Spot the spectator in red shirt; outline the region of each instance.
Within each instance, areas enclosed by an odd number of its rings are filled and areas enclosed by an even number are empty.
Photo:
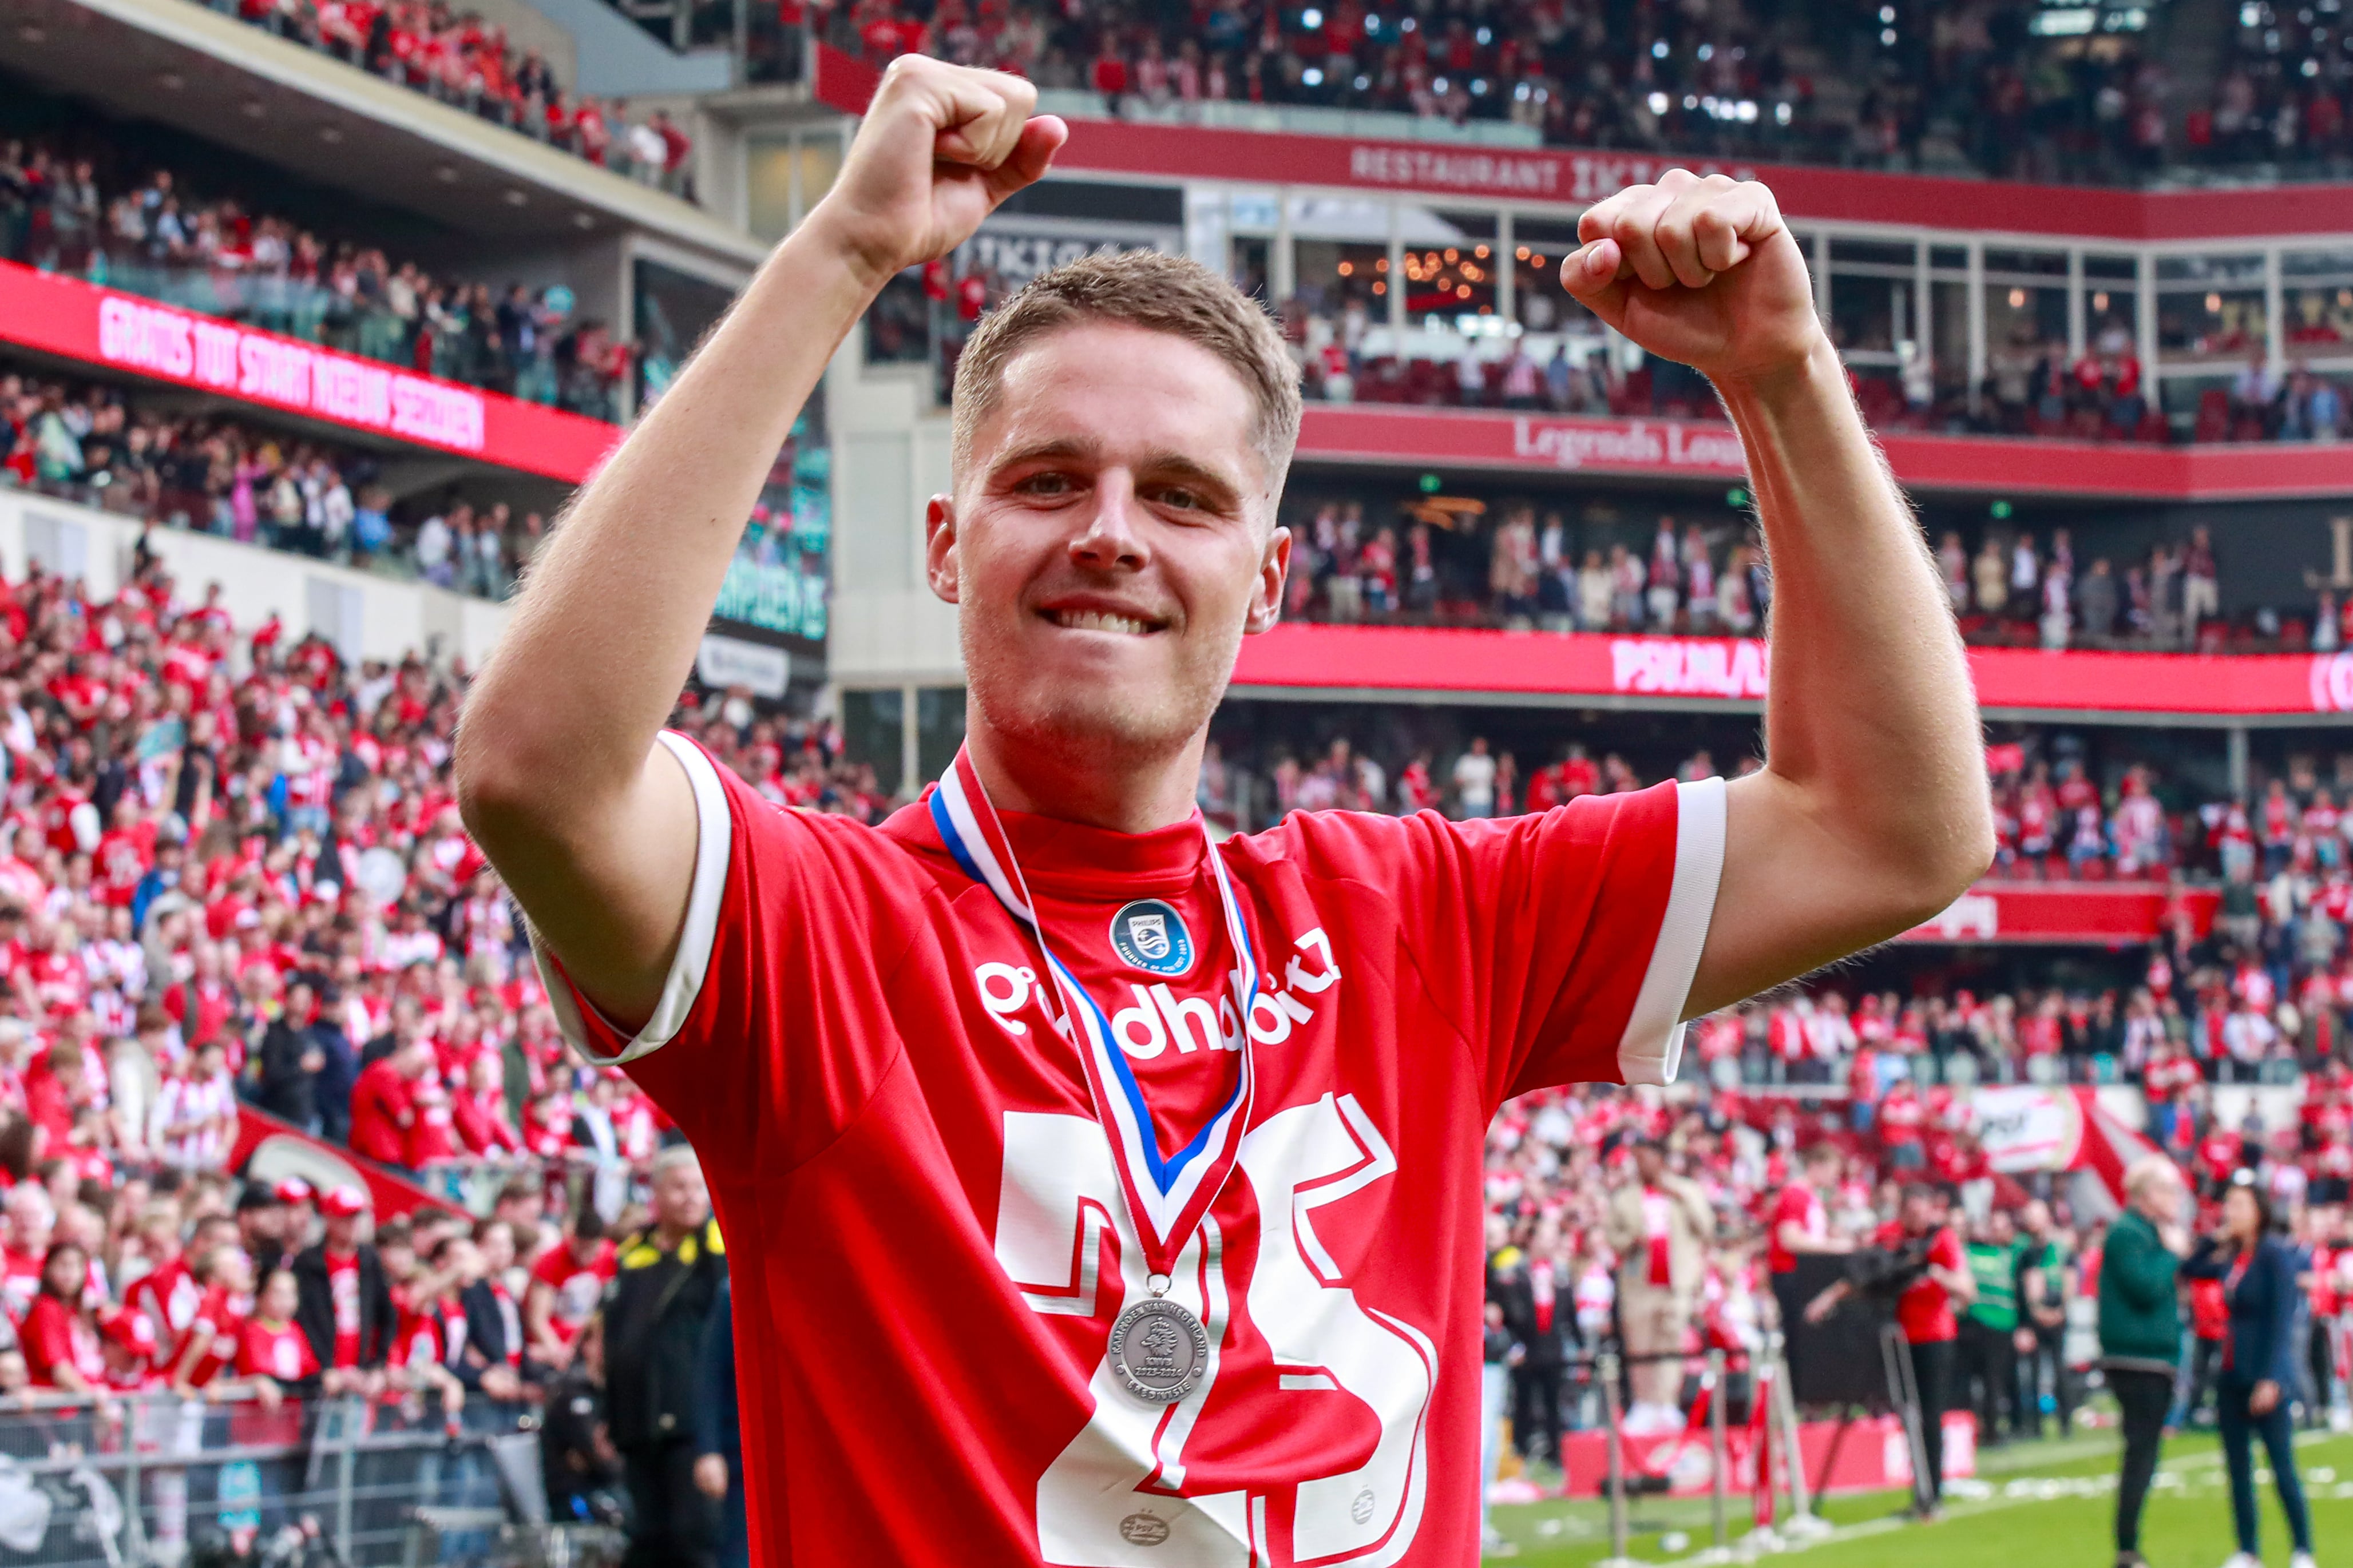
[[[1976,1286],[1957,1233],[1945,1221],[1946,1195],[1924,1183],[1912,1183],[1904,1187],[1898,1218],[1877,1232],[1873,1244],[1893,1256],[1900,1268],[1916,1273],[1896,1300],[1895,1319],[1910,1350],[1927,1466],[1915,1482],[1926,1518],[1941,1515],[1943,1421],[1950,1398],[1957,1324],[1955,1310],[1976,1300]],[[1830,1316],[1854,1289],[1844,1279],[1820,1294],[1806,1310],[1807,1321],[1819,1322]]]
[[[20,1337],[33,1385],[75,1394],[103,1394],[105,1384],[105,1362],[96,1321],[86,1302],[90,1276],[89,1255],[78,1243],[60,1240],[49,1247],[42,1268],[39,1290],[26,1314]]]
[[[617,1249],[595,1205],[583,1201],[561,1245],[548,1252],[533,1268],[524,1306],[528,1349],[534,1358],[558,1369],[569,1363],[582,1331],[596,1310],[605,1288],[617,1274]]]
[[[503,1064],[498,1056],[483,1052],[473,1057],[466,1069],[464,1085],[452,1102],[454,1126],[466,1152],[477,1156],[517,1155],[522,1152],[522,1139],[506,1113],[503,1089]]]
[[[292,1267],[300,1293],[295,1315],[311,1344],[314,1360],[329,1373],[371,1396],[381,1392],[396,1321],[385,1267],[375,1247],[361,1238],[368,1202],[364,1189],[345,1184],[329,1189],[318,1200],[324,1231],[321,1241],[298,1256]]]
[[[249,1310],[253,1293],[252,1266],[240,1247],[227,1245],[216,1247],[196,1262],[195,1278],[205,1290],[187,1327],[175,1346],[171,1362],[170,1383],[174,1393],[183,1399],[221,1400],[249,1389],[268,1408],[275,1408],[280,1394],[268,1379],[249,1385],[221,1375],[234,1365],[244,1320]]]
[[[434,1058],[430,1039],[419,1037],[404,1041],[393,1053],[370,1064],[359,1075],[353,1091],[351,1149],[364,1157],[396,1168],[409,1165],[410,1138],[418,1121],[417,1088],[430,1071]]]
[[[1844,1158],[1835,1145],[1819,1142],[1808,1149],[1796,1177],[1777,1194],[1768,1219],[1767,1262],[1773,1290],[1784,1324],[1794,1328],[1806,1305],[1797,1293],[1797,1257],[1801,1254],[1842,1253],[1852,1250],[1852,1241],[1830,1231],[1824,1195],[1835,1189]]]

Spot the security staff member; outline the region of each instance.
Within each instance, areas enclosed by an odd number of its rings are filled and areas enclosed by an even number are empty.
[[[623,1458],[635,1516],[624,1568],[710,1568],[714,1561],[716,1523],[712,1504],[695,1485],[695,1417],[702,1335],[726,1278],[725,1254],[698,1163],[691,1149],[677,1145],[656,1157],[652,1178],[653,1226],[622,1243],[602,1314],[611,1437]]]

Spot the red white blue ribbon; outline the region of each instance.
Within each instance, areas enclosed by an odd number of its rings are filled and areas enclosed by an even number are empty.
[[[1061,1002],[1055,1024],[1079,1047],[1099,1120],[1109,1132],[1126,1199],[1152,1273],[1165,1276],[1231,1174],[1249,1117],[1252,1093],[1252,1046],[1248,1027],[1261,974],[1239,899],[1204,817],[1195,812],[1237,962],[1230,976],[1238,1012],[1240,1072],[1233,1091],[1206,1125],[1181,1150],[1162,1152],[1143,1091],[1114,1037],[1107,1014],[1055,953],[1047,939],[1008,837],[966,750],[962,747],[928,803],[936,831],[962,870],[989,889],[1036,942]]]

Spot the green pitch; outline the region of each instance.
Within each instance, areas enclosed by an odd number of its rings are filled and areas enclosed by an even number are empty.
[[[2095,1434],[1981,1454],[1978,1484],[1961,1483],[1942,1523],[1918,1527],[1893,1517],[1908,1503],[1908,1493],[1889,1492],[1831,1500],[1820,1511],[1836,1529],[1831,1537],[1794,1553],[1756,1556],[1757,1563],[1801,1568],[2109,1568],[2117,1438],[2110,1428]],[[2152,1568],[2219,1568],[2234,1549],[2221,1458],[2211,1436],[2189,1436],[2169,1441],[2142,1529],[2142,1550]],[[1520,1552],[1506,1561],[1534,1568],[1584,1568],[1609,1556],[1606,1513],[1598,1503],[1580,1501],[1495,1508],[1493,1521]],[[2300,1443],[2299,1453],[2313,1513],[2317,1562],[2326,1568],[2353,1566],[2353,1437],[2319,1436]],[[1687,1560],[1711,1544],[1707,1501],[1635,1500],[1630,1513],[1642,1529],[1630,1537],[1629,1556],[1662,1565]],[[2285,1568],[2290,1548],[2266,1470],[2259,1469],[2264,1562]],[[1736,1552],[1745,1524],[1747,1499],[1730,1499]],[[1662,1549],[1662,1535],[1673,1531],[1689,1538],[1678,1552]]]

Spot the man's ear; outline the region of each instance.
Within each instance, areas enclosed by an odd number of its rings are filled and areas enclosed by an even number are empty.
[[[955,548],[957,534],[953,499],[946,493],[934,494],[926,503],[926,577],[933,593],[943,602],[953,605],[959,603],[958,559]]]
[[[1269,630],[1279,621],[1283,604],[1292,542],[1289,529],[1278,525],[1271,531],[1254,584],[1253,595],[1245,620],[1244,633],[1253,635]]]

